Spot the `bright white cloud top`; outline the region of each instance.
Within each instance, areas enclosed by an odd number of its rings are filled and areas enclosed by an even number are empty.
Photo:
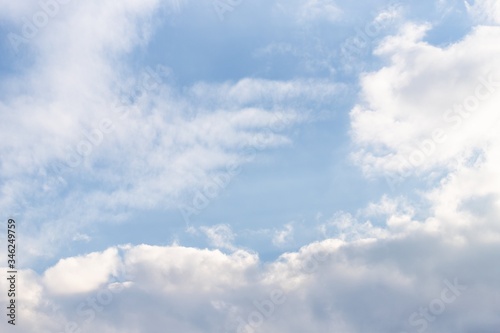
[[[19,264],[17,328],[1,321],[2,332],[168,332],[387,332],[497,332],[500,325],[500,270],[495,260],[500,250],[500,137],[499,126],[500,86],[500,7],[496,1],[439,1],[434,4],[383,3],[376,6],[366,0],[353,5],[337,1],[137,1],[26,1],[15,3],[1,0],[0,5],[1,33],[0,88],[0,210],[3,219],[14,218],[18,221]],[[7,308],[9,280],[1,278],[0,307]]]

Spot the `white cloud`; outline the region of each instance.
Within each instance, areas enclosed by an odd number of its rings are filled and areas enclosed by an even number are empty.
[[[198,229],[205,234],[208,239],[210,244],[216,248],[234,250],[235,248],[233,244],[236,235],[233,232],[230,226],[228,225],[219,224],[211,227],[203,226]]]
[[[294,228],[292,224],[290,223],[286,224],[282,230],[277,230],[274,235],[272,241],[275,246],[279,246],[280,247],[286,245],[292,241],[293,241]]]
[[[488,318],[481,327],[490,328],[497,324],[494,314],[498,311],[493,298],[484,295],[497,295],[497,270],[491,262],[498,252],[498,242],[483,243],[465,234],[471,246],[446,245],[447,234],[437,235],[422,231],[400,237],[395,234],[385,238],[360,239],[353,241],[329,239],[305,246],[297,252],[284,254],[275,262],[262,264],[254,254],[237,249],[233,254],[176,246],[163,247],[143,245],[122,247],[118,257],[116,247],[84,257],[67,258],[47,270],[41,278],[32,272],[22,271],[23,276],[31,277],[24,282],[23,289],[32,293],[24,293],[23,307],[18,326],[19,332],[28,332],[37,324],[40,332],[47,330],[64,331],[64,325],[72,324],[85,330],[108,332],[122,331],[126,333],[140,331],[161,332],[167,324],[171,329],[186,332],[235,332],[246,325],[256,331],[269,330],[276,332],[303,332],[306,326],[322,331],[332,327],[352,332],[380,331],[415,331],[421,326],[414,319],[424,317],[418,314],[421,307],[427,307],[441,297],[450,284],[456,284],[459,293],[441,314],[431,309],[430,316],[434,319],[427,322],[429,332],[436,332],[451,328],[458,332],[466,332],[478,328],[476,313],[482,313]],[[118,273],[113,284],[109,267],[120,265],[133,277],[131,283],[125,284]],[[78,275],[71,263],[78,262]],[[6,283],[3,279],[0,285],[4,289]],[[270,301],[278,295],[279,302]],[[101,278],[90,278],[95,273]],[[58,287],[64,294],[55,292]],[[2,304],[6,298],[2,295]]]
[[[370,220],[364,221],[360,221],[350,214],[343,212],[339,212],[326,222],[319,225],[318,230],[324,238],[333,238],[343,240],[351,241],[367,239],[382,238],[389,236],[387,232],[384,228],[374,226]],[[391,223],[386,223],[389,228]]]
[[[494,222],[498,217],[499,178],[496,166],[499,159],[500,137],[496,128],[499,119],[497,106],[500,101],[500,48],[494,41],[500,36],[500,29],[496,27],[479,26],[462,40],[444,48],[432,46],[422,40],[429,26],[408,25],[399,35],[387,38],[378,49],[378,54],[389,59],[389,65],[377,71],[363,75],[361,101],[351,112],[352,136],[359,149],[353,156],[368,175],[385,175],[391,186],[398,186],[401,180],[415,173],[432,184],[420,183],[426,190],[420,193],[427,208],[412,209],[406,208],[407,213],[397,215],[393,212],[395,205],[385,199],[378,205],[367,208],[371,212],[384,211],[391,213],[386,225],[411,233],[420,228],[434,234],[447,234],[447,243],[457,246],[469,243],[471,238],[494,244],[499,238],[499,229]],[[414,213],[422,214],[423,210],[429,217],[420,225],[414,221]]]
[[[391,22],[395,22],[398,19],[402,18],[403,8],[403,4],[399,2],[390,2],[389,4],[385,6],[385,8],[380,11],[374,19],[374,23],[377,23],[383,26],[387,26],[386,25]]]
[[[78,241],[89,242],[91,239],[91,237],[86,234],[78,233],[71,239],[74,241]]]
[[[380,203],[369,205],[362,213],[368,217],[383,214],[389,233],[406,244],[399,249],[417,246],[422,255],[423,247],[433,247],[431,240],[423,241],[420,237],[424,234],[431,238],[440,239],[438,247],[431,251],[436,260],[431,264],[442,269],[448,265],[440,259],[441,251],[449,253],[467,251],[469,259],[479,253],[469,247],[497,247],[500,238],[497,224],[499,209],[499,180],[497,169],[500,139],[494,125],[498,123],[496,108],[500,98],[498,57],[500,50],[494,42],[500,32],[497,27],[478,26],[461,41],[446,47],[435,47],[423,41],[426,31],[432,27],[409,24],[399,34],[385,39],[376,52],[389,61],[388,65],[375,72],[365,74],[362,78],[361,102],[351,111],[352,135],[359,148],[354,156],[368,175],[386,174],[395,179],[408,176],[413,171],[432,181],[429,190],[420,193],[424,199],[425,205],[417,209],[406,202],[383,197]],[[477,319],[469,318],[459,330],[466,332],[477,324]],[[427,321],[420,321],[421,329],[441,330]],[[458,307],[462,309],[474,301],[476,290]],[[468,276],[475,286],[481,278]],[[463,274],[473,263],[463,263]],[[493,321],[484,318],[487,328]],[[427,216],[419,222],[417,216]],[[488,268],[479,268],[484,273]]]
[[[94,253],[81,257],[76,257],[60,260],[57,264],[46,271],[43,278],[45,285],[51,293],[58,294],[69,294],[86,293],[95,290],[108,280],[111,275],[117,272],[119,265],[118,251],[115,249],[109,249],[102,253]],[[90,266],[93,270],[88,270]]]
[[[152,293],[163,292],[166,296],[170,293],[178,293],[202,291],[206,293],[221,291],[230,286],[241,287],[247,284],[246,276],[252,273],[258,260],[255,255],[244,251],[238,250],[229,255],[224,254],[218,250],[201,250],[179,246],[163,247],[143,245],[134,247],[125,253],[124,262],[127,271],[133,278],[133,282],[136,287]]]
[[[406,175],[411,172],[420,172],[439,167],[453,170],[456,159],[471,159],[474,154],[498,140],[496,132],[492,126],[498,118],[495,108],[500,98],[499,81],[499,59],[500,48],[492,41],[497,39],[500,31],[497,27],[478,27],[461,41],[444,48],[436,47],[422,41],[429,26],[408,25],[397,35],[386,39],[377,50],[377,54],[390,60],[390,64],[375,72],[365,74],[362,78],[361,102],[351,112],[353,140],[361,147],[353,157],[361,163],[366,173],[380,172]]]
[[[493,0],[477,0],[471,1],[465,0],[464,2],[469,15],[480,24],[492,24],[496,25],[500,24],[500,2]]]

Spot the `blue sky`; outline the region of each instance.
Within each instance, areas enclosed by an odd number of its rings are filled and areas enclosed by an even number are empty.
[[[0,211],[5,221],[13,217],[19,225],[18,263],[22,274],[19,325],[20,332],[163,332],[165,327],[184,332],[301,332],[305,331],[366,332],[494,332],[500,323],[499,306],[490,295],[499,295],[498,271],[493,264],[500,244],[498,174],[500,139],[498,135],[500,6],[495,0],[418,2],[414,1],[349,2],[332,0],[208,0],[42,1],[26,0],[19,4],[0,0]],[[85,303],[97,298],[95,308]]]

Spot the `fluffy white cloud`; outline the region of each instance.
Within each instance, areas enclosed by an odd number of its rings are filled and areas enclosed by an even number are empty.
[[[401,180],[415,173],[431,182],[432,186],[421,184],[429,189],[421,194],[428,209],[419,208],[418,215],[425,211],[428,217],[422,225],[427,231],[447,234],[449,243],[468,244],[465,234],[487,242],[496,242],[499,238],[498,228],[495,222],[498,217],[499,177],[496,168],[500,147],[500,137],[496,128],[499,120],[497,106],[500,102],[500,49],[494,41],[500,36],[499,27],[485,26],[477,27],[461,41],[443,48],[430,45],[422,40],[430,26],[407,25],[398,35],[387,38],[379,47],[377,53],[391,60],[387,66],[375,72],[367,73],[362,79],[361,103],[351,110],[352,136],[359,149],[353,156],[368,175],[384,175],[392,186],[397,186]],[[415,223],[408,219],[414,214],[404,214],[400,219],[393,217],[393,224],[415,229]],[[391,205],[384,204],[381,208],[391,211]]]
[[[493,0],[481,0],[469,1],[465,0],[465,5],[470,15],[480,24],[500,24],[500,2]]]
[[[242,250],[226,255],[217,250],[205,250],[175,246],[164,247],[143,245],[114,248],[84,257],[64,259],[43,274],[43,278],[30,271],[20,271],[23,279],[17,330],[28,333],[38,324],[37,331],[66,331],[135,332],[140,331],[163,332],[165,327],[186,332],[259,332],[271,330],[275,332],[303,332],[306,326],[322,331],[331,328],[345,332],[388,332],[415,332],[422,329],[433,333],[451,329],[457,332],[469,332],[481,327],[492,330],[498,323],[498,307],[491,295],[498,295],[497,281],[498,269],[491,264],[499,249],[499,241],[486,243],[464,235],[471,243],[450,245],[445,234],[438,235],[422,231],[401,237],[394,234],[385,238],[363,238],[348,242],[333,238],[310,244],[297,252],[284,254],[276,262],[262,264],[256,255]],[[129,278],[113,273],[107,267],[123,266]],[[2,279],[0,287],[5,288],[7,283]],[[100,279],[91,277],[97,272]],[[7,299],[2,295],[2,304]]]
[[[44,274],[44,283],[50,293],[74,294],[81,293],[85,293],[97,289],[99,286],[108,281],[110,275],[116,274],[118,268],[117,264],[118,258],[118,251],[115,249],[109,249],[102,253],[93,253],[83,257],[79,257],[64,259],[60,260],[56,265],[47,270]],[[90,271],[88,267],[94,267]]]
[[[483,150],[498,141],[497,132],[492,125],[499,119],[496,110],[500,97],[499,47],[493,41],[499,37],[500,31],[497,27],[478,27],[462,40],[444,48],[433,46],[423,41],[426,31],[431,27],[408,24],[398,35],[387,38],[378,48],[377,54],[389,60],[389,64],[376,72],[366,73],[362,79],[361,103],[354,107],[351,112],[353,140],[361,147],[353,157],[361,163],[366,173],[379,172],[406,175],[412,172],[428,171],[436,167],[444,167],[448,170],[453,170],[457,159],[470,160]]]

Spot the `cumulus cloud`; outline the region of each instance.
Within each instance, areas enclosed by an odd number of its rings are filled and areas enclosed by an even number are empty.
[[[51,293],[63,293],[72,294],[88,292],[95,289],[108,280],[110,275],[118,270],[116,265],[118,253],[117,249],[110,249],[102,253],[96,253],[90,254],[84,257],[79,257],[64,259],[60,260],[57,264],[46,271],[43,278],[46,286]],[[95,267],[91,270],[88,270],[87,267]]]
[[[422,40],[430,26],[409,24],[397,35],[388,38],[378,47],[377,54],[390,60],[388,66],[374,72],[366,73],[362,78],[361,102],[351,110],[352,137],[360,148],[353,156],[362,166],[366,173],[390,173],[398,175],[407,175],[414,172],[429,171],[439,166],[452,171],[457,160],[464,162],[473,159],[499,138],[492,126],[498,119],[495,107],[500,97],[499,85],[498,56],[500,49],[491,43],[500,32],[496,27],[478,27],[461,41],[443,48],[430,45]]]
[[[166,324],[170,329],[188,332],[243,332],[248,331],[303,332],[306,326],[321,330],[333,328],[347,332],[417,331],[425,327],[426,331],[435,332],[451,329],[460,333],[476,329],[480,319],[486,330],[498,324],[498,307],[491,296],[498,294],[497,284],[498,268],[490,264],[499,249],[499,242],[482,243],[470,238],[470,245],[457,244],[449,247],[445,234],[432,234],[422,230],[402,238],[395,235],[385,238],[361,238],[351,241],[332,238],[312,243],[296,252],[286,253],[274,262],[263,264],[255,254],[240,250],[226,255],[217,250],[204,250],[179,246],[128,246],[80,257],[63,259],[40,276],[29,270],[22,271],[23,281],[22,319],[17,327],[20,332],[28,332],[37,325],[40,332],[53,331],[63,332],[69,328],[107,332],[163,331]],[[118,274],[111,274],[111,268],[121,264],[133,279],[127,282]],[[90,275],[99,272],[97,279]],[[7,287],[3,279],[0,287]]]
[[[498,213],[498,183],[500,179],[493,166],[498,162],[500,138],[495,127],[499,120],[496,108],[500,100],[499,48],[492,42],[500,32],[496,26],[478,26],[461,41],[446,47],[435,47],[422,40],[430,26],[409,24],[397,35],[388,38],[379,46],[377,54],[390,60],[388,66],[374,72],[366,73],[362,79],[361,102],[351,110],[352,137],[359,150],[352,155],[368,175],[385,177],[393,188],[397,188],[408,176],[417,175],[429,181],[420,185],[424,190],[420,194],[429,210],[419,207],[419,215],[424,211],[430,216],[423,225],[430,231],[447,234],[451,243],[467,243],[464,232],[488,242],[494,242],[498,237],[498,228],[494,222]],[[380,208],[391,209],[391,205],[385,204]],[[481,228],[489,233],[477,232],[476,228]]]

